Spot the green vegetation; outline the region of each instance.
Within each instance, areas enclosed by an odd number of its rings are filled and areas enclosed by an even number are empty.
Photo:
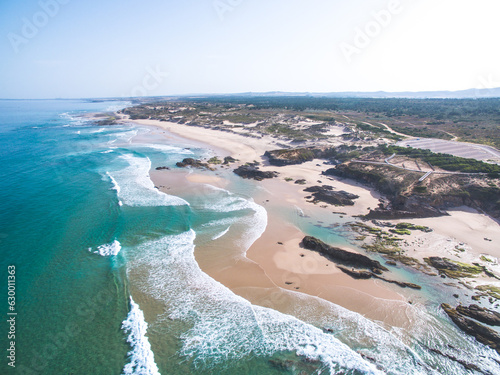
[[[417,185],[413,187],[413,192],[417,194],[423,194],[427,193],[427,187],[422,185]]]
[[[339,120],[338,114],[347,114],[350,118],[374,122],[381,121],[387,124],[395,131],[412,136],[450,139],[455,136],[462,140],[500,147],[500,134],[499,130],[500,118],[500,98],[470,99],[423,99],[387,98],[381,99],[373,98],[295,97],[286,96],[278,97],[225,97],[192,98],[191,102],[204,103],[242,105],[250,106],[254,111],[265,110],[284,110],[302,112],[310,119],[322,121]]]
[[[438,269],[439,273],[445,275],[450,278],[454,278],[456,279],[466,277],[475,277],[480,274],[484,271],[483,267],[460,262],[451,260],[447,258],[443,258],[446,262],[453,265],[453,267],[441,268]],[[433,265],[429,258],[424,258],[424,261],[430,265]]]
[[[477,290],[478,290],[485,293],[484,294],[494,298],[496,299],[500,299],[500,288],[496,286],[492,285],[481,285],[474,288]]]
[[[420,159],[434,166],[436,166],[448,171],[456,171],[466,173],[500,173],[500,165],[484,163],[484,162],[473,159],[462,158],[447,154],[435,153],[428,150],[407,147],[380,145],[379,149],[386,155],[393,155],[391,154],[403,155],[415,159]]]
[[[293,178],[287,177],[285,177],[284,180],[288,182],[293,181]]]
[[[381,229],[367,225],[367,224],[360,222],[355,222],[357,223],[353,223],[349,224],[353,229],[358,231],[359,232],[367,232],[371,234],[382,234],[383,232]]]
[[[385,138],[394,140],[399,141],[403,139],[402,137],[389,131],[383,127],[381,127],[373,125],[366,123],[359,123],[359,121],[356,125],[358,129],[365,131],[368,131],[381,137],[385,137]]]
[[[217,156],[213,156],[215,157],[210,158],[207,162],[211,164],[221,164],[222,162]]]
[[[369,244],[363,244],[362,246],[365,250],[381,254],[386,258],[390,260],[395,261],[413,268],[419,269],[426,268],[417,259],[404,255],[402,251],[399,247],[395,246],[393,242],[385,240],[382,238],[377,238],[373,243]]]
[[[401,223],[396,224],[396,228],[399,229],[419,230],[425,232],[433,232],[431,231],[433,230],[426,226],[417,225],[410,223],[405,222],[401,222]]]
[[[316,157],[312,149],[302,148],[296,149],[285,149],[275,150],[271,152],[278,158],[283,158],[289,160],[293,160],[300,163],[313,160]]]
[[[401,235],[411,235],[411,231],[407,229],[389,229],[389,232]]]
[[[284,136],[290,139],[299,140],[306,140],[310,138],[308,134],[300,130],[294,129],[288,125],[284,124],[275,124],[267,127],[265,130],[268,133],[274,135]]]
[[[489,258],[483,255],[481,255],[480,259],[483,261],[492,263],[493,261]]]
[[[222,125],[225,120],[235,124],[257,124],[256,130],[267,132],[266,127],[282,123],[283,114],[290,119],[297,117],[332,124],[340,122],[355,125],[361,130],[390,139],[396,139],[400,137],[390,132],[379,124],[385,123],[394,131],[411,136],[450,139],[454,137],[464,141],[487,144],[500,148],[500,98],[480,99],[401,99],[347,98],[300,96],[265,97],[225,96],[208,96],[206,97],[188,97],[178,100],[141,99],[141,105],[123,110],[123,113],[130,115],[132,119],[154,119],[184,123],[197,126],[214,125]],[[298,129],[274,128],[274,134],[289,136],[299,136],[299,140],[309,137],[321,137],[324,124],[308,129]]]

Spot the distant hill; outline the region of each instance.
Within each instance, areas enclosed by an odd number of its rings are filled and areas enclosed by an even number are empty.
[[[500,97],[500,88],[487,88],[483,89],[470,89],[455,91],[445,91],[397,92],[387,92],[383,91],[371,92],[339,92],[321,93],[299,92],[282,92],[278,91],[266,92],[251,92],[232,94],[226,94],[233,96],[245,96],[249,97],[268,96],[306,96],[321,97],[344,98],[430,98],[434,99],[447,98],[459,99],[472,98],[495,98]]]

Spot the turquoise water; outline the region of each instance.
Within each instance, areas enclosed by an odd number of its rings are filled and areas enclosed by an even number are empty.
[[[85,113],[115,109],[130,103],[75,101],[0,101],[0,153],[2,162],[0,212],[1,275],[6,281],[8,265],[16,266],[16,368],[10,368],[3,357],[0,373],[39,374],[291,374],[333,373],[368,374],[381,373],[400,374],[467,373],[463,367],[426,349],[432,347],[481,366],[492,373],[498,372],[497,355],[458,332],[432,303],[408,307],[408,313],[418,324],[414,332],[392,329],[320,299],[286,291],[278,297],[271,294],[259,306],[251,304],[205,274],[195,261],[194,250],[208,243],[215,249],[230,245],[243,251],[265,230],[267,211],[249,198],[258,188],[257,184],[241,180],[229,172],[224,175],[231,183],[224,189],[204,185],[169,195],[155,189],[149,177],[150,169],[160,165],[173,167],[181,158],[208,156],[207,151],[188,144],[139,141],[152,138],[150,129],[131,126],[98,127],[78,116]],[[347,244],[341,232],[317,225],[314,221],[291,211],[282,214],[307,233],[340,245]],[[7,349],[7,323],[2,319],[0,342]],[[287,301],[285,311],[275,311],[278,299]],[[360,353],[375,360],[380,367],[361,357]],[[8,301],[5,288],[0,301]],[[1,313],[7,316],[7,302]]]

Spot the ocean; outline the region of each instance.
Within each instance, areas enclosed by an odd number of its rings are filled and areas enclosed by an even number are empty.
[[[8,266],[15,266],[15,367],[9,366],[12,361],[4,356],[1,363],[1,374],[350,374],[471,374],[451,356],[473,364],[492,374],[500,373],[498,354],[459,332],[439,310],[437,294],[429,292],[433,284],[408,271],[403,271],[424,285],[425,301],[408,307],[407,313],[416,328],[410,332],[376,322],[319,298],[285,291],[280,296],[280,308],[273,308],[273,295],[266,295],[258,306],[239,296],[203,271],[195,257],[196,251],[214,251],[213,256],[225,256],[220,252],[229,244],[242,255],[265,230],[268,218],[267,209],[250,198],[259,190],[258,184],[240,179],[229,171],[221,172],[230,183],[225,188],[209,185],[174,190],[175,194],[162,193],[154,185],[148,172],[160,166],[169,166],[175,184],[175,163],[186,157],[200,158],[212,156],[211,151],[187,141],[167,141],[154,136],[150,128],[133,125],[98,126],[83,115],[95,112],[110,111],[129,106],[130,102],[78,100],[0,100],[0,127],[1,183],[0,216],[1,274],[7,286]],[[341,244],[346,242],[342,233],[314,226],[307,216],[283,213],[305,232]],[[3,317],[0,331],[4,352],[9,352],[7,288],[3,288],[1,296]]]

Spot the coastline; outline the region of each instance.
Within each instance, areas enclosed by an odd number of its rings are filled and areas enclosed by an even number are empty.
[[[283,226],[281,219],[268,210],[268,225],[264,233],[248,250],[245,257],[238,254],[215,260],[202,256],[196,251],[196,258],[203,271],[235,292],[254,303],[262,301],[262,293],[275,293],[277,288],[319,297],[361,314],[371,319],[383,322],[392,326],[407,326],[410,322],[405,318],[394,319],[394,316],[404,317],[410,300],[406,291],[377,280],[356,280],[341,272],[335,265],[316,253],[300,248],[299,243],[305,234],[289,222]],[[264,171],[279,171],[279,178],[259,182],[262,192],[255,199],[257,203],[264,204],[269,201],[276,206],[294,206],[303,211],[331,212],[332,218],[345,217],[355,221],[354,216],[368,213],[369,209],[377,206],[380,194],[355,182],[321,175],[325,167],[316,160],[299,165],[276,167],[263,163],[260,168]],[[426,219],[409,219],[403,221],[432,227],[433,233],[413,232],[405,241],[404,249],[411,255],[420,260],[427,256],[445,256],[451,259],[476,260],[484,253],[496,258],[500,256],[489,248],[476,246],[481,243],[477,231],[477,225],[454,225],[463,222],[465,214],[468,221],[480,223],[483,228],[487,227],[492,238],[492,246],[500,240],[500,226],[488,216],[469,210],[451,212],[450,217]],[[263,152],[279,148],[275,140],[269,137],[257,139],[220,131],[153,120],[124,120],[131,123],[158,128],[164,137],[170,138],[174,136],[195,142],[212,151],[219,157],[232,156],[239,160],[237,165],[255,161],[262,162]],[[360,196],[353,206],[336,207],[315,205],[306,201],[303,189],[318,184],[327,184]],[[181,184],[209,184],[223,188],[227,183],[224,178],[203,172],[194,172],[176,180]],[[461,239],[474,239],[464,253],[456,254],[439,246],[441,242],[464,243]],[[162,186],[161,173],[151,173],[155,185]],[[294,180],[301,178],[306,180],[304,186],[284,181],[287,177]],[[423,245],[427,251],[420,251]],[[479,278],[478,283],[486,283]],[[394,220],[395,224],[403,220]]]

